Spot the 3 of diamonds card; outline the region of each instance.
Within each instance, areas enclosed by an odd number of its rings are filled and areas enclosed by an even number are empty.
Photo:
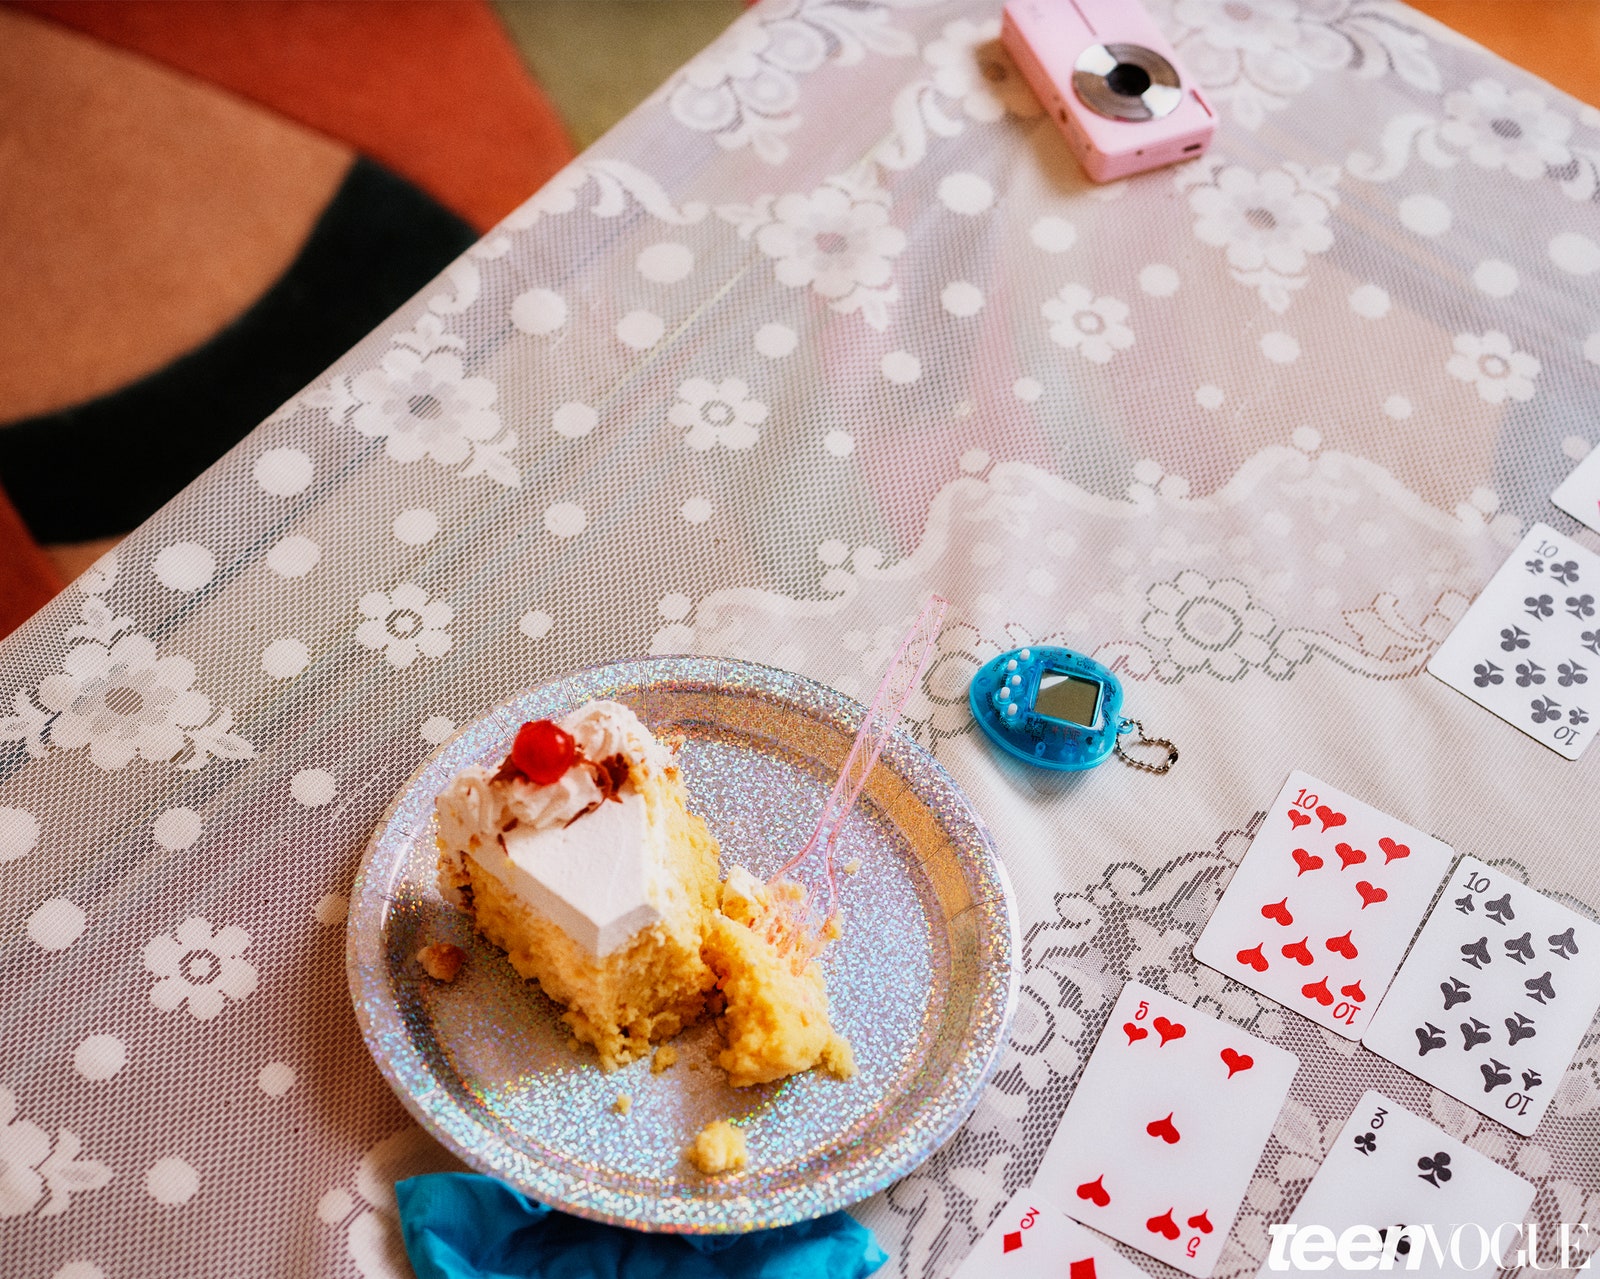
[[[952,1279],[990,1279],[996,1275],[1008,1279],[1147,1279],[1145,1273],[1118,1254],[1112,1244],[1070,1219],[1042,1198],[1035,1187],[1025,1187],[1013,1197],[957,1270]]]
[[[1577,759],[1594,735],[1600,712],[1600,558],[1547,526],[1536,523],[1490,581],[1427,665],[1429,673],[1568,759]]]
[[[1444,843],[1302,772],[1294,772],[1282,788],[1194,949],[1196,959],[1349,1039],[1359,1039],[1379,1003],[1455,854]]]
[[[1034,1191],[1072,1218],[1200,1279],[1211,1274],[1299,1064],[1296,1056],[1151,988],[1131,981],[1123,989],[1035,1177]]]
[[[1452,1275],[1495,1271],[1492,1252],[1485,1256],[1475,1230],[1453,1254],[1450,1241],[1457,1227],[1480,1226],[1491,1234],[1501,1225],[1524,1222],[1535,1193],[1535,1186],[1371,1089],[1361,1099],[1290,1217],[1299,1229],[1317,1226],[1350,1240],[1349,1251],[1307,1262],[1305,1269],[1331,1275],[1370,1271],[1388,1255],[1391,1271],[1409,1270],[1414,1259],[1424,1273]],[[1293,1262],[1292,1236],[1277,1241],[1257,1279],[1304,1271]],[[1421,1231],[1430,1226],[1440,1249],[1436,1252]],[[1514,1256],[1519,1234],[1503,1232]],[[1457,1256],[1465,1263],[1482,1261],[1470,1271],[1456,1266]],[[1347,1232],[1362,1226],[1360,1247]],[[1355,1264],[1347,1268],[1341,1260],[1348,1255]]]
[[[1366,1047],[1522,1135],[1534,1132],[1600,1003],[1600,926],[1469,856],[1458,865],[1362,1040]]]

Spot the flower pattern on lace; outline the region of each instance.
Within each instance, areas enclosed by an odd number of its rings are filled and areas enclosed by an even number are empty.
[[[150,991],[150,1003],[166,1013],[187,1005],[188,1014],[197,1019],[209,1021],[220,1014],[228,1001],[241,1002],[255,990],[258,978],[257,969],[241,956],[252,940],[242,928],[230,925],[213,931],[210,922],[195,916],[184,920],[171,934],[161,933],[151,939],[142,950],[144,967],[159,978]]]
[[[1202,242],[1224,250],[1231,275],[1238,283],[1257,289],[1263,302],[1276,313],[1289,309],[1293,293],[1308,283],[1308,257],[1326,252],[1334,241],[1328,218],[1339,201],[1333,189],[1339,174],[1333,166],[1312,170],[1292,162],[1258,173],[1210,158],[1178,173],[1178,188],[1190,187],[1189,204],[1196,217],[1193,234]],[[1194,185],[1204,180],[1209,169],[1212,176],[1205,185]]]
[[[692,450],[705,451],[719,446],[735,451],[747,450],[759,442],[759,426],[767,419],[769,410],[765,403],[750,396],[748,385],[741,379],[732,376],[717,383],[699,377],[686,380],[678,389],[678,397],[667,416],[672,424],[685,429],[684,443]]]
[[[316,1212],[322,1223],[343,1230],[346,1253],[362,1279],[399,1279],[412,1273],[403,1242],[394,1185],[399,1180],[428,1173],[462,1171],[464,1166],[417,1126],[411,1123],[367,1149],[355,1164],[353,1176],[354,1195],[343,1185],[332,1186],[319,1199]]]
[[[1091,289],[1081,284],[1071,283],[1062,287],[1055,296],[1042,303],[1041,312],[1050,323],[1049,336],[1058,345],[1077,352],[1092,363],[1104,364],[1134,344],[1134,332],[1125,322],[1130,311],[1127,304],[1111,296],[1096,296]]]
[[[684,127],[713,136],[720,147],[728,151],[748,147],[766,163],[776,165],[788,158],[790,148],[784,137],[800,127],[803,119],[795,110],[800,98],[800,79],[830,61],[841,66],[855,65],[870,51],[889,56],[905,56],[916,48],[911,36],[891,24],[889,6],[867,0],[795,0],[780,15],[769,17],[753,13],[737,22],[681,70],[665,93],[668,110]]]
[[[1507,400],[1528,401],[1535,393],[1535,381],[1541,369],[1540,361],[1529,353],[1515,348],[1509,336],[1499,330],[1489,330],[1483,334],[1461,333],[1454,338],[1454,351],[1444,366],[1451,375],[1474,386],[1479,396],[1487,403],[1499,406]]]
[[[1023,118],[1037,117],[1042,109],[1036,97],[999,43],[1001,22],[998,18],[980,22],[958,19],[944,25],[940,37],[923,48],[923,60],[933,70],[932,85],[941,95],[957,101],[965,115],[976,122],[994,123],[1008,114]]]
[[[1455,167],[1463,157],[1485,172],[1503,172],[1524,181],[1553,180],[1570,200],[1591,201],[1600,196],[1600,147],[1574,137],[1574,120],[1555,108],[1536,89],[1512,89],[1496,79],[1483,77],[1443,97],[1443,118],[1424,112],[1403,112],[1390,118],[1382,129],[1379,156],[1353,151],[1345,163],[1350,172],[1365,181],[1386,182],[1406,170],[1414,147],[1417,157],[1438,170]]]
[[[1248,669],[1266,667],[1273,656],[1272,638],[1278,624],[1270,613],[1254,604],[1247,586],[1233,578],[1215,581],[1194,570],[1184,570],[1173,581],[1156,583],[1147,591],[1148,611],[1140,622],[1145,635],[1165,645],[1165,657],[1157,667],[1163,680],[1173,680],[1189,673],[1207,672],[1223,680],[1238,680]]]
[[[498,394],[495,384],[485,377],[467,375],[461,355],[465,342],[444,329],[443,321],[430,312],[421,316],[412,331],[398,333],[376,369],[334,379],[330,385],[303,396],[307,403],[324,409],[335,423],[349,426],[365,437],[382,440],[387,457],[404,465],[426,458],[464,478],[482,475],[510,488],[520,486],[520,475],[508,452],[518,444],[514,430],[501,435],[502,423],[495,405]]]
[[[67,629],[68,645],[59,672],[45,677],[33,690],[19,690],[13,697],[13,715],[0,717],[0,740],[23,741],[31,755],[42,757],[53,750],[87,750],[92,763],[108,771],[121,770],[137,759],[152,763],[169,763],[185,769],[201,769],[211,758],[253,759],[254,746],[232,731],[233,715],[227,707],[214,707],[209,697],[192,686],[197,674],[194,665],[181,655],[162,655],[152,639],[134,630],[134,618],[116,616],[98,595],[87,595],[82,604],[82,621]]]
[[[1573,129],[1572,119],[1548,107],[1542,95],[1530,89],[1511,90],[1498,81],[1481,77],[1466,89],[1452,92],[1444,96],[1445,120],[1438,133],[1441,141],[1465,153],[1473,163],[1487,170],[1503,170],[1524,181],[1542,178],[1547,170],[1571,163],[1572,153],[1568,145]]]
[[[1236,123],[1256,130],[1270,113],[1288,106],[1293,97],[1309,89],[1317,73],[1345,69],[1370,79],[1393,71],[1413,87],[1436,93],[1441,83],[1439,70],[1430,57],[1428,37],[1406,23],[1405,14],[1378,0],[1315,0],[1304,5],[1293,0],[1176,0],[1171,13],[1177,28],[1175,44],[1189,70],[1219,105],[1230,109]]]
[[[122,769],[137,756],[154,763],[173,759],[186,745],[185,729],[204,723],[211,711],[210,699],[190,687],[195,677],[194,665],[181,656],[161,657],[153,641],[142,635],[130,632],[109,646],[91,642],[74,646],[64,658],[62,674],[48,677],[38,687],[39,700],[58,715],[51,729],[51,743],[65,750],[87,748],[94,763],[105,770]]]
[[[388,592],[375,591],[364,594],[357,603],[364,619],[356,628],[355,637],[365,648],[382,651],[391,666],[402,670],[413,664],[419,656],[440,658],[452,647],[452,638],[446,629],[454,618],[453,606],[442,599],[432,599],[426,590],[413,583],[401,583]]]
[[[44,1179],[36,1169],[49,1155],[51,1144],[48,1134],[36,1125],[20,1117],[16,1097],[7,1089],[0,1085],[0,1217],[16,1217],[31,1210],[44,1193]]]
[[[71,1194],[99,1189],[112,1180],[112,1170],[99,1162],[79,1158],[83,1143],[72,1131],[61,1128],[53,1144],[46,1130],[20,1116],[17,1098],[10,1090],[0,1085],[0,1219],[27,1215],[49,1193],[37,1215],[42,1218],[60,1215],[68,1210]]]
[[[906,233],[889,221],[890,196],[877,182],[869,165],[832,178],[810,191],[761,196],[754,204],[721,206],[717,214],[737,227],[741,237],[752,238],[761,252],[773,261],[775,278],[788,288],[808,288],[841,313],[860,312],[867,322],[880,331],[888,326],[888,307],[900,296],[892,278],[893,260],[906,248]]]

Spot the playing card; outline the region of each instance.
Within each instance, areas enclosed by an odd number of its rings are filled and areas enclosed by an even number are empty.
[[[1382,998],[1454,855],[1449,846],[1302,772],[1294,772],[1284,785],[1194,949],[1196,959],[1345,1037],[1358,1040]]]
[[[1458,865],[1362,1040],[1367,1048],[1525,1136],[1534,1132],[1600,1003],[1600,926],[1469,856]]]
[[[1486,1257],[1476,1226],[1492,1234],[1498,1229],[1508,1265],[1524,1242],[1519,1233],[1536,1191],[1532,1184],[1375,1091],[1367,1091],[1289,1218],[1299,1231],[1314,1225],[1348,1240],[1350,1267],[1331,1248],[1321,1254],[1332,1266],[1303,1251],[1296,1265],[1292,1234],[1275,1240],[1257,1279],[1316,1271],[1329,1276],[1374,1269],[1388,1250],[1394,1272],[1407,1269],[1414,1253],[1420,1255],[1420,1271],[1438,1276],[1497,1271],[1492,1252]],[[1359,1238],[1345,1233],[1358,1226],[1369,1228]],[[1464,1227],[1458,1247],[1450,1246],[1459,1227]],[[1439,1249],[1422,1233],[1430,1227]]]
[[[1550,496],[1553,503],[1592,529],[1600,532],[1600,447],[1592,449]]]
[[[1498,571],[1428,663],[1429,673],[1568,759],[1577,759],[1595,733],[1600,698],[1600,558],[1542,524],[1535,525]]]
[[[1014,1196],[954,1274],[953,1279],[1136,1279],[1148,1279],[1144,1273],[1121,1256],[1108,1241],[1079,1225],[1044,1200],[1034,1187],[1025,1187]]]
[[[1294,1055],[1140,983],[1128,982],[1123,989],[1035,1177],[1034,1191],[1072,1218],[1200,1279],[1212,1271],[1299,1063]]]

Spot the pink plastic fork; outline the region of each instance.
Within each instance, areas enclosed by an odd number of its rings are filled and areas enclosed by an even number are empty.
[[[901,642],[886,671],[856,735],[850,751],[810,837],[805,846],[767,881],[773,885],[820,848],[823,853],[828,889],[828,910],[823,924],[824,930],[836,917],[838,905],[837,874],[834,851],[835,841],[900,719],[910,696],[920,685],[935,651],[936,641],[949,604],[943,597],[931,595]],[[809,917],[812,898],[808,890],[803,901],[802,914]]]

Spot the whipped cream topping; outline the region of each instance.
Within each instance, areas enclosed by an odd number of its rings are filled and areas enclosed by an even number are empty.
[[[510,764],[495,772],[474,765],[455,776],[436,801],[441,850],[458,873],[441,877],[441,888],[459,904],[459,894],[446,887],[447,879],[466,879],[461,860],[467,854],[592,953],[601,957],[662,915],[651,898],[659,891],[657,865],[664,856],[658,832],[651,827],[635,779],[676,767],[672,754],[626,706],[613,701],[591,701],[559,721],[578,746],[578,761],[553,783],[537,785]]]
[[[565,827],[577,817],[600,804],[604,797],[591,771],[575,765],[553,784],[538,785],[519,775],[509,780],[502,795],[501,816],[497,829],[504,829],[514,817],[518,825],[536,830]]]
[[[627,706],[614,701],[597,699],[580,707],[561,720],[561,727],[574,738],[586,759],[598,762],[620,754],[632,767],[644,772],[665,770],[673,766],[673,756]]]

